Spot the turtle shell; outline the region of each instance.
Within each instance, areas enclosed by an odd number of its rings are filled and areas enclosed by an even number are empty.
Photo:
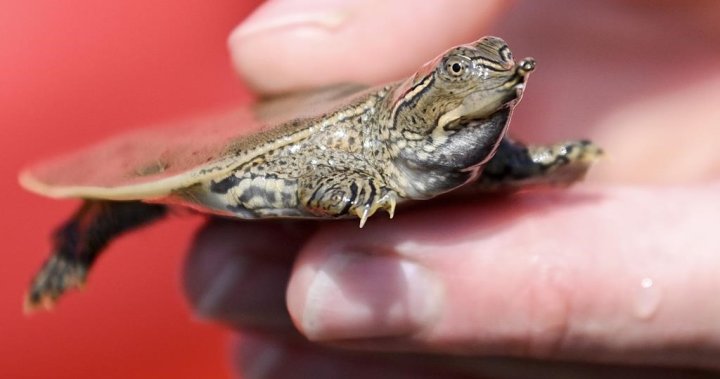
[[[32,166],[22,172],[19,179],[22,186],[30,191],[53,198],[84,198],[118,200],[158,200],[177,190],[227,173],[243,163],[243,152],[251,151],[279,138],[295,129],[304,127],[307,123],[288,121],[316,118],[345,104],[360,93],[363,87],[352,85],[344,85],[316,91],[290,95],[221,113],[171,125],[143,129],[113,138],[94,146]]]

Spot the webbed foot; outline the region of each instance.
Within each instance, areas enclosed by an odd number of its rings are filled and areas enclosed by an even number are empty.
[[[77,212],[54,233],[53,252],[32,281],[24,303],[24,308],[27,313],[41,309],[50,309],[67,290],[83,287],[89,270],[108,243],[122,233],[153,221],[165,215],[166,209],[165,205],[149,204],[136,201],[94,201],[86,200]]]
[[[53,254],[43,266],[31,283],[29,291],[26,295],[24,302],[24,310],[27,314],[40,309],[46,310],[50,310],[63,293],[72,289],[80,289],[84,286],[89,266],[79,261],[57,254]]]
[[[356,167],[332,166],[318,166],[310,173],[303,176],[299,187],[298,198],[308,212],[318,217],[338,217],[357,216],[360,220],[360,228],[364,226],[368,218],[374,214],[380,209],[385,209],[393,218],[398,198],[396,192],[386,186],[381,176],[369,167],[356,159],[352,162]]]
[[[501,143],[495,155],[485,167],[474,188],[485,191],[510,190],[536,186],[568,186],[583,179],[590,167],[604,155],[602,149],[588,140],[571,141],[550,145],[528,146],[505,138]]]
[[[590,167],[605,154],[601,148],[590,141],[586,140],[570,141],[547,146],[530,146],[528,149],[529,154],[535,165],[539,166],[539,174],[542,178],[542,182],[552,185],[566,186],[583,179]]]

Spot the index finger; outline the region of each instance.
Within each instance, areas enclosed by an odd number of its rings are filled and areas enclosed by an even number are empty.
[[[717,246],[720,240],[710,225],[716,225],[720,206],[715,200],[718,185],[666,188],[648,187],[612,187],[581,191],[523,193],[511,198],[482,202],[471,202],[398,214],[392,224],[378,218],[358,234],[355,225],[344,224],[330,227],[311,239],[298,258],[287,291],[289,313],[298,329],[312,341],[369,349],[392,349],[477,355],[510,356],[638,364],[688,365],[717,369],[720,306],[709,300],[717,291]]]

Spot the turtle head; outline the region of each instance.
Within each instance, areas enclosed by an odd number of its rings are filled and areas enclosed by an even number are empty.
[[[401,149],[396,149],[396,161],[407,169],[427,170],[433,168],[477,173],[479,167],[491,158],[499,142],[504,135],[511,111],[521,98],[528,75],[536,68],[533,58],[526,58],[518,62],[514,61],[510,49],[502,39],[495,37],[485,37],[472,43],[455,47],[422,66],[416,74],[397,86],[391,100],[393,104],[389,122],[393,129],[401,131]]]
[[[470,45],[457,47],[444,54],[435,65],[434,72],[437,89],[435,96],[448,99],[435,126],[442,128],[460,127],[469,120],[487,117],[504,107],[512,106],[521,98],[527,77],[536,68],[533,58],[526,58],[517,63],[513,59],[510,49],[503,40],[495,37],[486,37]]]
[[[485,118],[502,108],[513,106],[522,96],[526,80],[535,67],[533,58],[526,58],[516,63],[508,46],[502,39],[495,37],[485,37],[475,42],[455,47],[422,66],[415,75],[401,84],[397,89],[393,98],[395,116],[400,127],[408,127],[418,130],[431,131],[436,128],[456,128],[469,120]],[[422,118],[425,122],[416,126],[412,121],[413,115],[416,120]]]

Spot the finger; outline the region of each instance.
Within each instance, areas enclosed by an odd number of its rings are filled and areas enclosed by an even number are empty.
[[[426,379],[447,377],[438,369],[412,361],[402,360],[395,354],[376,355],[329,348],[299,340],[297,341],[257,334],[244,334],[236,341],[233,353],[233,361],[237,371],[241,373],[243,378],[280,378],[284,379],[301,378],[398,378],[411,378]]]
[[[476,40],[492,18],[504,6],[505,2],[463,0],[426,2],[404,1],[342,1],[322,0],[296,1],[268,1],[236,29],[229,38],[229,46],[235,67],[258,91],[269,93],[283,92],[292,89],[314,87],[342,82],[375,83],[399,78],[452,45]]]
[[[212,319],[237,327],[287,330],[292,328],[285,304],[285,290],[294,258],[302,243],[312,231],[312,226],[300,223],[262,222],[240,224],[222,220],[212,220],[200,231],[185,264],[183,279],[185,292],[194,310],[200,317]]]
[[[605,125],[601,125],[594,134],[609,153],[609,158],[606,163],[597,167],[596,177],[626,183],[637,183],[642,182],[665,183],[702,182],[707,180],[720,178],[720,150],[713,144],[706,141],[720,141],[720,128],[708,125],[720,125],[720,108],[713,105],[720,103],[720,75],[716,75],[688,88],[681,88],[660,96],[640,100],[634,103],[628,102],[616,112],[608,116]],[[677,125],[688,125],[678,134]]]
[[[292,340],[254,333],[242,335],[234,341],[233,360],[236,370],[244,378],[280,378],[284,379],[299,378],[435,378],[493,378],[497,379],[542,378],[569,379],[575,378],[594,379],[614,377],[642,379],[647,378],[659,379],[668,378],[711,377],[702,373],[685,370],[588,364],[517,359],[483,358],[441,355],[370,352],[337,349],[300,340]]]
[[[609,158],[591,172],[591,177],[625,183],[690,183],[720,178],[720,150],[708,142],[720,139],[720,93],[720,76],[715,62],[720,61],[720,49],[708,49],[707,46],[720,46],[720,35],[717,22],[709,22],[711,17],[717,18],[720,8],[717,2],[692,2],[681,8],[669,4],[622,2],[583,3],[568,1],[559,6],[539,6],[533,2],[521,2],[491,31],[507,40],[516,56],[533,55],[538,65],[529,82],[521,104],[514,113],[510,133],[520,140],[532,142],[562,140],[569,138],[589,138],[604,148]],[[591,24],[579,14],[593,14]],[[698,39],[697,30],[704,30]],[[665,27],[671,20],[673,28]]]
[[[403,213],[393,223],[374,219],[360,232],[350,224],[329,229],[313,239],[300,256],[288,288],[288,307],[296,325],[310,340],[381,349],[393,348],[466,354],[523,356],[631,363],[687,364],[719,367],[715,358],[720,351],[720,303],[714,300],[720,290],[718,279],[720,235],[714,230],[720,222],[719,185],[705,187],[621,189],[610,190],[524,193],[504,201],[459,204],[449,208]]]

